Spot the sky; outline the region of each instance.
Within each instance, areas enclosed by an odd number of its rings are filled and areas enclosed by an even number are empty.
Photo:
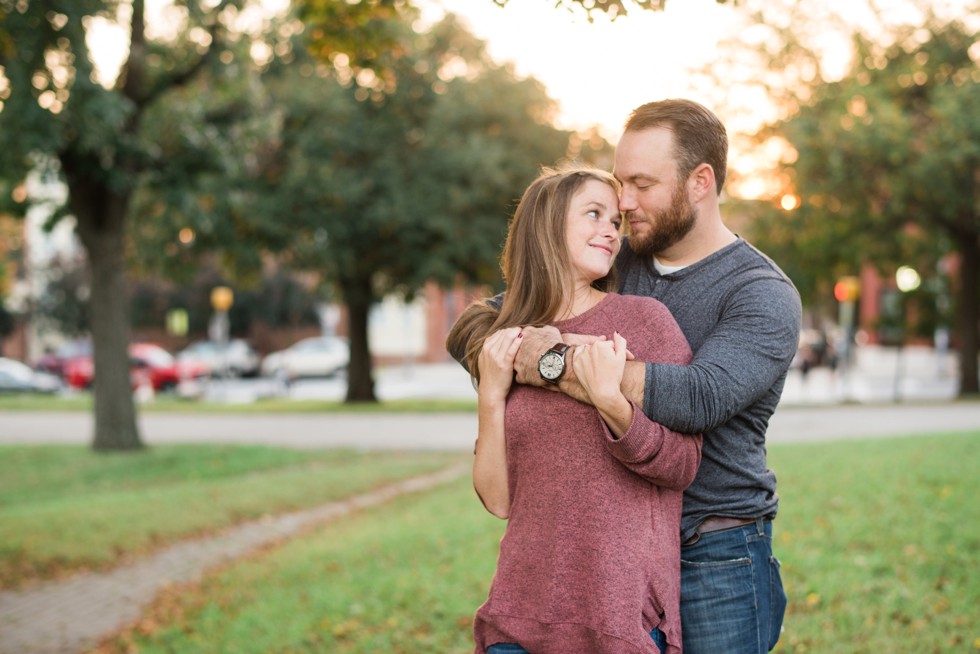
[[[424,0],[420,2],[425,16],[433,19],[445,10],[463,18],[472,32],[488,43],[488,52],[498,62],[512,62],[518,75],[535,77],[544,83],[549,93],[562,106],[559,127],[573,129],[599,125],[607,138],[614,139],[632,109],[651,100],[682,96],[705,102],[690,87],[688,69],[706,64],[714,56],[716,43],[738,23],[739,13],[729,5],[720,5],[714,0],[672,0],[664,11],[638,11],[613,21],[597,15],[591,25],[582,11],[555,8],[553,0],[510,0],[505,7],[499,7],[491,0]]]
[[[752,134],[764,123],[776,117],[775,108],[758,86],[729,81],[728,87],[705,96],[703,77],[692,74],[694,70],[714,67],[716,73],[750,80],[764,72],[729,64],[719,43],[729,38],[750,39],[760,31],[747,24],[751,6],[763,6],[767,22],[779,23],[780,1],[727,0],[723,5],[713,0],[668,0],[664,11],[635,10],[613,21],[597,15],[591,25],[583,12],[555,7],[555,0],[509,0],[504,8],[489,0],[416,0],[427,20],[434,21],[446,11],[460,16],[475,35],[487,42],[489,55],[498,62],[511,62],[519,76],[532,76],[543,82],[550,96],[560,104],[559,128],[580,129],[598,125],[606,138],[614,144],[631,110],[646,102],[672,97],[684,97],[701,102],[716,112],[729,129],[731,169],[743,173],[737,186],[733,178],[728,191],[745,198],[771,195],[779,185],[766,173],[780,156],[779,148],[754,148],[749,152],[737,136]],[[809,36],[811,45],[822,54],[823,73],[832,77],[845,75],[850,59],[850,31],[857,26],[872,36],[880,32],[882,25],[915,25],[922,18],[915,0],[787,0],[811,19],[802,29],[818,26]],[[980,22],[977,0],[928,0],[928,6],[939,15]],[[980,43],[974,49],[974,59],[980,60]],[[840,20],[836,29],[825,26]],[[714,106],[720,96],[725,105]],[[878,6],[877,16],[868,6]]]

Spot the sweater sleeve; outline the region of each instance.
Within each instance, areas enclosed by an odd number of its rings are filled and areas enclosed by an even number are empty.
[[[700,464],[702,438],[700,434],[684,433],[657,423],[646,416],[632,400],[633,416],[630,426],[622,436],[617,439],[600,417],[608,451],[625,467],[658,486],[683,491],[693,480]],[[623,323],[629,322],[632,327],[627,345],[640,360],[657,361],[681,367],[690,362],[692,357],[691,349],[674,317],[663,304],[650,298],[629,297],[623,303],[629,313],[621,316]]]
[[[634,404],[633,422],[623,436],[617,439],[601,419],[607,449],[627,468],[656,485],[682,492],[693,481],[700,463],[702,439],[701,435],[689,435],[680,433],[653,422]]]
[[[801,312],[799,296],[791,285],[781,280],[768,278],[757,280],[743,288],[730,299],[716,326],[697,350],[689,366],[654,363],[647,363],[644,413],[651,419],[678,431],[702,434],[724,423],[768,392],[787,369],[798,346]]]

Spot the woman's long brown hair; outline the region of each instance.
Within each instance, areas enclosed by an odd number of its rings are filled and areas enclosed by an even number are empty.
[[[611,174],[593,167],[575,166],[556,169],[544,168],[523,194],[510,225],[501,260],[501,268],[506,285],[503,303],[499,310],[487,299],[477,300],[468,307],[454,325],[447,338],[447,349],[451,352],[465,352],[465,362],[475,381],[479,381],[478,359],[486,337],[499,329],[516,326],[542,326],[554,321],[565,303],[570,302],[571,267],[565,239],[567,215],[572,197],[587,180],[602,181],[618,192],[619,184]],[[605,292],[616,290],[615,266],[606,276],[593,282],[593,287]]]

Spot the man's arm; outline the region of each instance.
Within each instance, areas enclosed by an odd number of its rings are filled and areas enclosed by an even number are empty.
[[[453,326],[447,339],[446,345],[448,353],[470,373],[469,366],[466,356],[467,347],[474,337],[488,335],[482,333],[476,334],[478,330],[486,329],[487,323],[493,321],[503,302],[503,293],[498,295],[473,302],[460,314]],[[482,320],[477,318],[482,315],[486,318]]]
[[[786,372],[798,346],[801,312],[799,296],[789,284],[772,280],[760,280],[741,291],[726,307],[720,320],[696,351],[692,363],[687,366],[652,363],[645,366],[643,411],[650,419],[682,432],[705,433],[721,425],[774,389],[777,382]]]
[[[772,389],[777,380],[785,373],[798,346],[801,315],[799,296],[789,284],[771,281],[761,282],[734,298],[719,322],[695,353],[693,361],[688,365],[627,361],[622,383],[623,394],[640,407],[651,420],[681,433],[705,433],[723,424]],[[515,363],[517,382],[559,390],[580,401],[588,403],[588,397],[575,377],[572,362],[566,360],[566,372],[558,387],[544,382],[537,371],[537,359],[558,340],[577,345],[579,335],[561,334],[554,328],[525,328],[525,338]],[[573,347],[565,357],[575,356]]]
[[[517,383],[558,390],[583,403],[592,404],[587,393],[575,375],[574,367],[575,347],[571,348],[566,354],[565,372],[558,386],[544,381],[538,371],[538,358],[556,343],[563,342],[573,345],[588,344],[600,339],[594,336],[567,333],[562,335],[555,327],[546,326],[538,328],[528,326],[524,330],[524,342],[519,350],[515,364]],[[623,393],[627,399],[642,407],[644,402],[644,388],[646,381],[646,367],[643,362],[627,361],[621,385]]]

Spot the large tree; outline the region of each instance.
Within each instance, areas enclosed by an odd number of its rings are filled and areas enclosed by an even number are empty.
[[[56,211],[55,218],[70,214],[87,255],[91,276],[90,311],[95,363],[95,417],[93,445],[95,449],[135,449],[142,446],[130,389],[129,326],[126,302],[125,259],[131,199],[148,172],[168,167],[157,144],[166,135],[147,131],[144,118],[161,100],[214,67],[231,63],[223,53],[244,0],[176,3],[169,18],[173,32],[151,38],[147,35],[144,0],[122,3],[111,0],[3,0],[3,19],[0,23],[0,62],[7,87],[0,119],[0,163],[3,180],[22,180],[33,169],[67,185],[67,204]],[[124,65],[115,80],[101,85],[89,48],[89,30],[99,20],[119,22],[128,13],[129,43]],[[206,133],[206,125],[183,123],[184,129]]]
[[[167,12],[155,33],[147,32],[147,0],[0,0],[0,199],[0,209],[23,215],[32,199],[23,190],[26,177],[32,171],[68,188],[67,203],[55,209],[52,222],[71,214],[87,256],[91,281],[89,306],[96,372],[93,447],[99,450],[126,450],[142,448],[131,390],[128,344],[130,336],[126,274],[132,224],[147,228],[172,206],[184,214],[205,213],[217,198],[226,213],[234,213],[239,195],[225,192],[220,180],[234,177],[243,161],[242,118],[252,107],[250,86],[236,81],[253,70],[253,54],[267,57],[279,35],[272,34],[268,45],[262,31],[249,32],[262,3],[257,0],[180,0],[153,5]],[[127,35],[122,69],[113,80],[100,81],[89,46],[95,25],[120,25]]]
[[[853,55],[849,69],[839,80],[813,75],[810,82],[797,85],[789,103],[783,105],[785,116],[760,133],[761,139],[779,139],[786,144],[780,171],[784,193],[799,197],[799,207],[792,211],[755,209],[759,216],[753,230],[759,243],[796,271],[795,277],[806,290],[830,287],[838,274],[856,273],[862,265],[871,264],[890,277],[899,265],[912,263],[927,277],[941,276],[937,269],[950,253],[957,254],[951,286],[955,297],[955,335],[959,356],[959,391],[962,396],[978,393],[978,305],[980,301],[980,138],[980,79],[976,58],[977,30],[957,20],[942,20],[927,12],[921,25],[893,28],[887,40],[855,31],[852,42]],[[783,43],[796,46],[793,62],[809,61],[816,71],[821,59],[791,38]]]
[[[348,309],[351,356],[347,401],[374,401],[367,319],[372,306],[390,292],[410,296],[429,279],[449,286],[460,280],[491,281],[512,202],[542,164],[552,164],[566,154],[569,134],[551,127],[556,108],[537,81],[516,79],[510,70],[489,64],[482,45],[450,18],[424,33],[416,33],[402,18],[391,21],[387,28],[396,46],[374,58],[370,68],[353,69],[348,56],[332,57],[329,67],[304,57],[270,70],[266,82],[272,104],[268,110],[282,120],[255,185],[257,216],[270,230],[268,241],[290,265],[315,271],[332,284]],[[259,217],[276,216],[274,225]]]

